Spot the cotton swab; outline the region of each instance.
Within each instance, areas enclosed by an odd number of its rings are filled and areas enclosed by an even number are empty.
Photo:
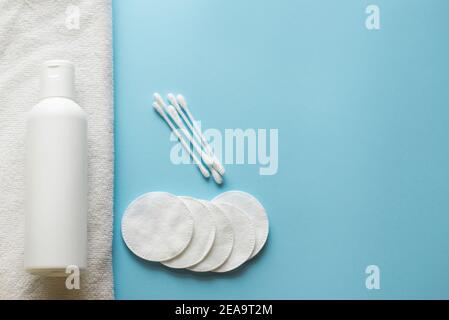
[[[175,112],[173,112],[173,106],[167,106],[165,102],[159,93],[155,93],[154,98],[160,110],[167,110],[172,118],[183,131],[185,133],[189,134],[190,138],[186,135],[187,137],[192,143],[197,151],[202,157],[203,161],[208,165],[214,179],[217,184],[223,184],[223,176],[225,172],[224,168],[215,156],[212,151],[206,140],[202,135],[201,132],[194,122],[195,127],[192,127],[191,123],[182,110],[179,105],[178,102],[173,94],[168,94],[168,99],[174,106]],[[188,132],[179,116],[180,114],[181,116],[192,132],[201,144],[207,150],[207,154],[201,151],[201,149],[196,143],[192,137]],[[205,167],[201,164],[200,160],[194,155],[182,137],[181,143],[186,150],[192,155],[192,158],[196,158],[196,163],[201,165],[200,169],[204,176],[204,171]],[[166,116],[165,112],[163,112],[163,117],[165,116],[167,122],[173,131],[174,125]],[[175,129],[177,134],[179,140],[179,132]],[[184,102],[186,100],[181,96]],[[207,174],[210,175],[208,171],[206,170]],[[199,132],[201,136],[198,135]]]
[[[223,178],[219,173],[218,171],[213,168],[211,170],[213,178],[216,183],[220,185],[223,183]]]
[[[198,135],[196,131],[193,127],[190,121],[183,111],[182,110],[177,100],[173,94],[171,93],[170,92],[167,96],[167,98],[172,105],[173,105],[189,128],[197,140],[202,144],[201,138]],[[206,150],[209,154],[209,155],[213,154],[207,150]]]
[[[159,93],[154,93],[153,97],[154,97],[155,100],[159,105],[160,106],[164,109],[166,109],[167,106],[165,102]]]
[[[221,175],[225,175],[225,169],[223,166],[214,154],[209,144],[200,129],[195,118],[193,116],[189,108],[185,98],[180,94],[174,99],[178,102],[177,105],[186,113],[188,118],[190,118],[190,123],[188,120],[187,122],[192,124],[189,127],[194,133],[197,138],[199,138],[203,146],[207,151],[213,158],[214,162],[214,167]],[[179,113],[184,114],[184,112]]]
[[[215,156],[209,145],[206,140],[202,135],[200,128],[195,128],[196,124],[195,122],[188,118],[178,102],[174,95],[170,93],[166,96],[170,102],[176,109],[183,119],[195,137],[200,143],[206,151],[207,154],[212,158],[213,162],[213,167],[218,171],[220,175],[225,175],[225,170],[224,168]],[[186,101],[182,98],[184,103]]]
[[[193,128],[192,128],[190,123],[182,111],[177,102],[173,94],[169,93],[167,97],[172,106],[167,106],[161,95],[158,93],[154,93],[154,98],[159,105],[168,112],[177,125],[182,129],[186,136],[192,143],[194,147],[205,163],[209,166],[211,166],[214,160],[210,158],[209,155],[202,151],[196,142],[192,138],[188,131],[183,124],[183,121],[179,117],[179,113],[191,130],[194,132]],[[169,111],[170,107],[175,109],[175,111]],[[200,140],[197,141],[201,142]]]
[[[154,93],[154,98],[160,107],[167,111],[175,122],[181,129],[184,128],[183,123],[179,117],[176,111],[176,110],[170,114],[170,106],[167,106],[167,105],[159,93]],[[190,140],[203,161],[209,166],[211,166],[214,161],[209,156],[209,155],[202,151],[198,144],[196,144],[195,140],[194,142],[187,130],[183,130],[186,135],[186,137]],[[174,95],[170,94],[168,96],[170,102],[172,101],[170,98],[172,95],[174,99]],[[177,105],[176,99],[173,100],[176,102]],[[180,109],[178,104],[178,106],[176,106]],[[188,137],[187,135],[188,133],[189,135]],[[182,116],[184,116],[183,113]]]
[[[196,133],[189,120],[184,113],[181,108],[174,94],[170,93],[167,96],[167,98],[172,105],[174,106],[188,126],[194,134]],[[199,141],[200,141],[199,137],[197,137]]]
[[[207,155],[203,151],[188,131],[181,119],[176,109],[170,104],[167,108],[167,112],[181,130],[189,142],[191,142],[198,154],[200,154],[203,160],[206,164],[211,172],[214,179],[217,184],[223,184],[223,179],[222,177],[213,166],[213,160]]]
[[[176,109],[171,105],[169,105],[166,109],[171,118],[173,119],[175,123],[181,130],[187,139],[187,140],[191,142],[194,148],[206,165],[210,168],[211,168],[213,163],[213,159],[207,154],[205,153],[188,131],[180,117]]]
[[[196,156],[190,149],[184,139],[179,133],[172,122],[167,116],[163,108],[157,98],[155,96],[156,102],[153,103],[153,107],[165,121],[175,135],[176,135],[182,146],[189,154],[192,158],[195,163],[198,167],[200,171],[205,178],[209,178],[210,177],[210,173]]]

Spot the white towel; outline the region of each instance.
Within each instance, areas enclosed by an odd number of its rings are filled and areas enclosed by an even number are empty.
[[[114,299],[111,256],[112,236],[113,181],[113,138],[112,37],[111,6],[110,0],[69,1],[61,0],[0,0],[0,299]],[[24,156],[25,112],[38,102],[38,74],[40,63],[50,59],[66,59],[74,62],[76,69],[77,101],[88,114],[89,133],[89,239],[88,272],[81,277],[81,290],[66,290],[65,279],[42,278],[25,273],[23,269],[24,238]]]

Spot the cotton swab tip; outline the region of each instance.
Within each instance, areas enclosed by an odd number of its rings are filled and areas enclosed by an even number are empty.
[[[174,106],[177,107],[179,107],[178,101],[176,99],[174,95],[175,94],[169,93],[167,96],[168,101]]]
[[[216,157],[214,154],[213,159],[213,165],[214,169],[215,169],[219,172],[221,176],[224,176],[225,172],[226,172],[224,167]]]
[[[177,111],[172,105],[169,105],[167,108],[167,110],[169,114],[175,122],[179,125],[180,125],[181,120]]]
[[[187,107],[187,103],[185,98],[180,94],[177,95],[177,100],[180,106],[185,109]]]
[[[153,96],[156,102],[162,107],[164,107],[166,105],[162,97],[159,93],[154,93]]]
[[[164,111],[163,110],[161,106],[160,107],[159,103],[155,102],[153,102],[153,105],[152,103],[154,109],[162,116]]]
[[[208,179],[210,177],[210,173],[209,172],[205,167],[201,166],[199,166],[200,171],[204,177],[204,178]]]
[[[216,170],[212,170],[212,175],[215,182],[220,185],[223,183],[223,178]]]

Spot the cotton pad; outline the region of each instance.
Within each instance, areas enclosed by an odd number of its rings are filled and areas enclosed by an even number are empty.
[[[238,208],[244,212],[250,217],[253,224],[255,228],[256,236],[256,241],[254,249],[250,257],[251,258],[258,254],[263,247],[266,242],[268,236],[269,230],[269,224],[267,215],[265,209],[255,197],[245,192],[239,191],[231,191],[220,194],[212,200],[215,203],[227,203],[232,205]]]
[[[122,236],[129,249],[135,254],[143,259],[153,261],[163,261],[171,259],[182,253],[184,249],[188,246],[191,240],[193,232],[193,219],[190,212],[184,202],[177,197],[168,193],[162,192],[152,192],[141,196],[135,200],[128,206],[122,219]]]
[[[224,263],[230,255],[233,247],[234,237],[233,229],[230,220],[226,216],[224,212],[212,203],[205,201],[201,201],[209,210],[213,216],[216,228],[215,239],[210,251],[202,261],[188,269],[196,272],[207,272],[216,269]]]
[[[226,216],[231,222],[234,234],[234,241],[233,248],[229,257],[221,266],[211,271],[214,272],[227,272],[236,269],[249,259],[255,245],[255,230],[251,220],[248,215],[241,210],[234,206],[226,203],[217,203],[216,205],[224,212]]]
[[[166,266],[178,269],[190,267],[202,261],[209,252],[214,242],[216,230],[214,218],[212,214],[204,204],[197,200],[190,197],[177,197],[183,201],[191,213],[194,221],[193,234],[192,239],[186,249],[179,255],[172,259],[161,262]]]

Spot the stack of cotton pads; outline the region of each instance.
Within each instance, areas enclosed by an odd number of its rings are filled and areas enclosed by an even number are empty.
[[[221,194],[211,201],[200,200],[189,197],[179,197],[163,192],[154,192],[143,195],[134,200],[127,208],[122,220],[122,236],[129,249],[140,258],[151,261],[159,262],[168,267],[178,269],[186,269],[196,272],[228,272],[236,269],[259,253],[267,240],[269,225],[265,210],[258,200],[248,193],[237,191],[229,191]]]

